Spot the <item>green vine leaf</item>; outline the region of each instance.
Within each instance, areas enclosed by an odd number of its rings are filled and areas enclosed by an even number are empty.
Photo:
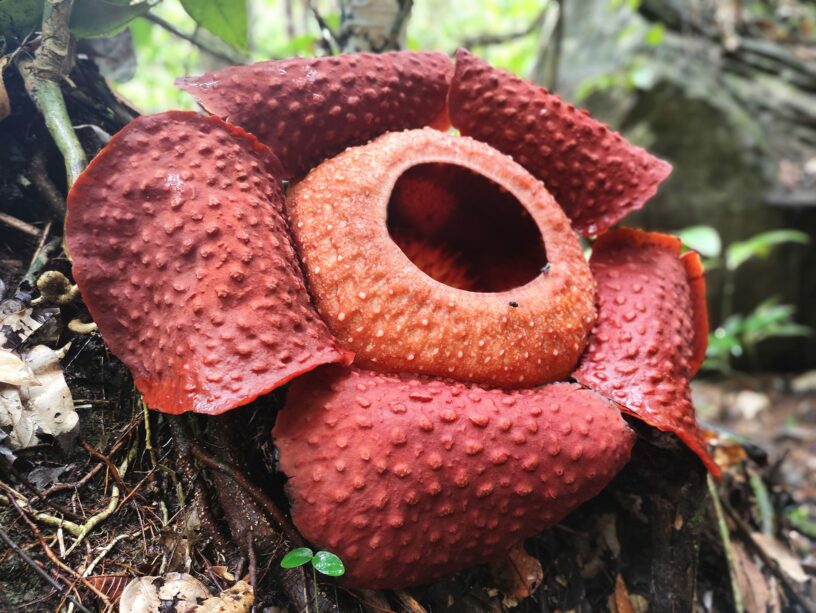
[[[230,45],[243,52],[248,52],[248,19],[247,0],[181,0],[182,5],[187,13],[201,26]]]
[[[303,565],[313,560],[314,554],[312,550],[305,547],[290,550],[282,559],[280,565],[283,568],[295,568]]]

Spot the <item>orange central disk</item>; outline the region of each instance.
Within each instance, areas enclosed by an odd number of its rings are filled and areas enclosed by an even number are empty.
[[[355,364],[382,371],[410,371],[505,387],[525,387],[565,379],[577,363],[595,318],[593,279],[569,220],[542,184],[509,157],[478,141],[426,129],[387,134],[367,145],[350,149],[320,165],[290,190],[286,204],[317,309],[342,345],[356,353]]]

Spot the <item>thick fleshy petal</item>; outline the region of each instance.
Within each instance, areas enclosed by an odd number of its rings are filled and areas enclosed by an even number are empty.
[[[464,134],[491,145],[511,156],[542,181],[565,211],[576,229],[586,235],[600,235],[632,211],[640,208],[655,194],[659,184],[669,175],[672,166],[628,142],[619,134],[544,89],[502,70],[493,67],[461,48],[456,55],[456,69],[449,96],[449,111],[452,124]]]
[[[378,371],[415,372],[504,387],[525,387],[564,379],[576,366],[594,319],[594,281],[568,220],[541,183],[503,153],[471,139],[425,129],[388,134],[365,146],[350,149],[320,165],[288,192],[287,204],[298,249],[301,254],[318,311],[343,345],[356,353],[357,363]],[[428,259],[435,257],[442,271],[433,279],[409,241],[399,244],[388,228],[391,221],[412,230],[432,245],[451,245],[472,257],[473,266],[459,270],[460,260],[430,248],[418,254]],[[476,275],[493,287],[477,291],[461,290]],[[412,194],[394,188],[405,176]],[[438,189],[419,189],[429,179]],[[508,287],[492,285],[512,280]],[[516,279],[520,271],[531,276]]]
[[[428,582],[471,565],[488,561],[558,521],[578,505],[596,495],[627,462],[635,438],[614,404],[593,392],[567,382],[510,393],[436,379],[383,375],[328,366],[295,381],[273,432],[283,472],[289,476],[288,488],[294,524],[309,541],[337,553],[345,562],[349,583],[366,588],[399,588]]]
[[[322,363],[350,362],[351,355],[340,348],[312,308],[283,215],[283,196],[278,175],[281,166],[273,154],[253,137],[219,119],[186,112],[171,112],[138,118],[117,134],[80,177],[69,194],[66,238],[75,277],[85,301],[109,348],[131,369],[136,384],[150,407],[171,413],[189,411],[216,414],[248,402]]]
[[[705,288],[698,256],[690,252],[680,256],[681,244],[676,237],[630,229],[620,229],[608,233],[594,242],[590,265],[597,282],[598,317],[586,352],[573,376],[576,380],[618,402],[625,410],[653,427],[676,434],[706,465],[712,473],[719,474],[719,469],[707,451],[706,443],[698,427],[691,401],[689,382],[704,358],[708,328],[705,306]]]
[[[338,153],[346,147],[363,144],[385,132],[429,126],[448,129],[446,99],[453,68],[453,62],[443,53],[402,51],[379,54],[364,53],[320,58],[303,58],[262,62],[247,66],[234,66],[200,76],[177,79],[177,85],[191,94],[204,109],[252,133],[271,148],[283,163],[287,178],[302,176],[321,161]]]

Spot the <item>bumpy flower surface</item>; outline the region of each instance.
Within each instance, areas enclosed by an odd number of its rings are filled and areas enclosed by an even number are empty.
[[[370,588],[399,588],[427,581],[508,552],[513,545],[557,522],[578,505],[597,494],[627,461],[635,437],[612,402],[591,391],[566,383],[510,392],[422,377],[385,375],[336,367],[320,369],[294,382],[273,434],[281,455],[281,469],[290,477],[288,487],[294,522],[307,539],[340,555],[346,564],[349,583]]]
[[[708,453],[694,416],[689,381],[702,363],[708,331],[704,285],[699,257],[693,251],[680,256],[681,244],[676,237],[630,229],[610,231],[594,243],[590,264],[598,284],[598,317],[580,366],[573,376],[579,382],[612,398],[635,416],[658,429],[674,433],[694,451],[714,474],[719,474],[719,469]]]
[[[634,438],[618,409],[679,437],[717,474],[695,421],[687,384],[704,358],[707,326],[701,264],[671,237],[631,230],[613,231],[595,241],[590,265],[583,259],[573,228],[587,235],[601,234],[652,196],[670,167],[551,94],[460,51],[455,66],[443,54],[406,52],[270,62],[233,68],[179,81],[216,118],[176,112],[137,119],[114,138],[71,189],[65,236],[81,292],[110,349],[128,365],[149,406],[164,411],[218,413],[242,404],[321,364],[350,364],[352,348],[368,368],[415,373],[392,375],[328,365],[295,380],[274,432],[293,505],[293,520],[307,538],[342,555],[352,584],[367,587],[402,587],[431,580],[501,554],[560,518],[604,487],[628,458]],[[468,138],[410,128],[448,128],[450,119]],[[503,392],[453,380],[525,388]],[[541,382],[567,378],[578,360],[577,384]],[[285,205],[281,179],[303,179],[292,187]],[[306,280],[315,302],[337,340],[312,308]]]
[[[390,52],[381,54],[357,54],[337,57],[307,58],[262,62],[247,66],[234,66],[199,76],[179,79],[176,84],[192,95],[207,111],[247,130],[271,147],[283,164],[288,178],[301,176],[321,161],[338,153],[346,147],[363,143],[385,132],[432,125],[441,129],[449,128],[445,101],[454,64],[445,54],[434,52]]]
[[[351,149],[320,165],[290,191],[286,205],[319,313],[343,345],[356,353],[356,363],[380,371],[411,371],[506,387],[529,386],[564,379],[575,367],[594,319],[594,281],[568,220],[541,183],[506,156],[477,141],[428,129],[386,134],[368,145]],[[533,220],[535,247],[546,245],[546,273],[536,266],[533,279],[523,286],[497,292],[467,291],[438,282],[414,264],[390,235],[387,223],[389,201],[398,178],[414,166],[444,163],[468,170],[492,181],[521,204],[520,213]],[[504,201],[469,193],[458,208],[453,188],[447,201],[437,199],[434,219],[423,224],[424,236],[438,234],[440,238],[460,233],[471,236],[490,208],[506,206]],[[510,227],[504,237],[498,224],[490,224],[487,230],[499,244],[520,239]],[[474,251],[495,261],[490,241],[479,241]],[[525,258],[507,262],[510,272],[525,265]],[[498,217],[514,215],[499,208]],[[411,205],[407,215],[417,215]]]
[[[464,134],[489,144],[512,157],[543,182],[570,218],[575,228],[586,235],[600,235],[631,211],[641,208],[656,192],[658,186],[670,173],[672,166],[627,142],[622,136],[546,90],[505,71],[493,67],[461,48],[456,55],[456,70],[449,96],[449,111],[452,123]]]
[[[218,119],[187,112],[172,112],[136,119],[116,135],[73,186],[68,201],[66,240],[81,293],[109,348],[131,369],[137,386],[149,406],[171,413],[193,411],[216,414],[243,404],[326,362],[350,363],[352,355],[339,347],[311,306],[283,214],[283,195],[278,177],[279,163],[273,154],[250,135]]]

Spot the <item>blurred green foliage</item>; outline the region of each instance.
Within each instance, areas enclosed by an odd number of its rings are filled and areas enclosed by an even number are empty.
[[[287,15],[285,0],[249,0],[247,8],[248,24],[245,41],[212,23],[200,19],[218,14],[213,5],[234,3],[238,0],[164,0],[153,8],[152,12],[184,33],[201,35],[200,29],[204,27],[241,50],[245,50],[251,61],[300,55],[307,56],[320,53],[320,30],[306,2],[291,1],[291,15]],[[497,34],[523,31],[534,22],[547,3],[528,0],[487,0],[477,3],[462,3],[451,0],[419,0],[415,4],[408,26],[406,46],[410,49],[434,49],[452,52],[465,41],[486,34]],[[218,66],[195,46],[151,22],[140,18],[132,22],[131,29],[140,69],[132,81],[115,87],[142,112],[153,112],[174,108],[194,108],[191,99],[173,87],[173,81],[179,76],[210,70]],[[539,42],[538,29],[527,35],[498,45],[475,47],[480,55],[497,65],[522,75],[528,74],[533,67]],[[341,21],[336,2],[321,0],[313,3],[329,26],[336,28]],[[211,6],[206,14],[191,10],[194,4]],[[199,18],[198,24],[191,14]]]
[[[774,248],[786,244],[807,245],[811,238],[806,234],[797,230],[783,229],[764,232],[744,240],[732,242],[723,250],[721,238],[717,230],[709,226],[693,226],[676,233],[686,247],[697,251],[702,258],[705,270],[722,269],[724,276],[722,324],[710,333],[706,359],[703,368],[724,373],[732,371],[734,360],[745,357],[749,365],[755,368],[758,364],[758,345],[763,341],[774,337],[809,336],[814,332],[808,327],[795,322],[795,309],[792,305],[780,304],[777,296],[767,299],[746,314],[733,313],[733,297],[737,270],[752,260],[768,257]]]

